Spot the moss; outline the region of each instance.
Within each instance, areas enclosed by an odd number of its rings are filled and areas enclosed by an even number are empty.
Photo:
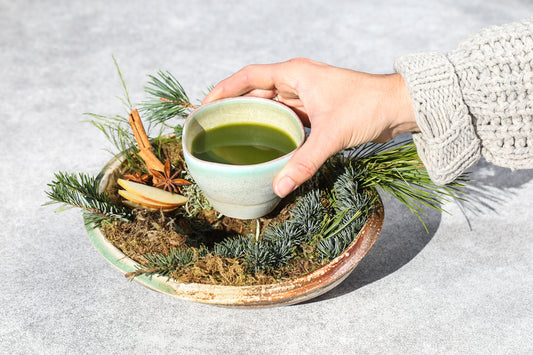
[[[160,253],[168,255],[173,247],[177,249],[185,247],[186,236],[177,231],[173,220],[167,218],[161,213],[153,213],[143,210],[135,210],[136,216],[134,222],[122,222],[118,221],[105,224],[101,227],[103,233],[109,241],[126,255],[137,262],[142,263],[146,262],[144,255],[149,254]]]
[[[264,284],[274,283],[280,280],[263,272],[254,274],[249,273],[247,265],[239,259],[225,258],[215,255],[210,254],[200,259],[191,266],[180,268],[170,274],[170,276],[179,282],[186,283],[197,283],[238,286]]]

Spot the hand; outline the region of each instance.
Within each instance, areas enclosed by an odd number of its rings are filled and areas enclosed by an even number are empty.
[[[217,84],[205,98],[203,104],[222,98],[246,95],[274,99],[292,108],[299,116],[305,125],[311,128],[311,132],[306,142],[297,150],[292,158],[274,179],[273,188],[277,195],[284,197],[314,175],[325,161],[340,150],[372,141],[377,142],[385,142],[399,134],[417,130],[416,124],[409,94],[402,77],[398,74],[382,75],[375,75],[336,67],[306,59],[297,58],[281,63],[262,65],[250,65]]]

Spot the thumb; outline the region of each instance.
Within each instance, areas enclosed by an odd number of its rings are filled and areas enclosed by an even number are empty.
[[[300,147],[282,170],[275,177],[273,183],[273,189],[276,194],[283,198],[293,191],[306,181],[312,177],[329,157],[341,150],[335,143],[335,139],[331,139],[326,135],[316,135],[311,134],[305,143]]]

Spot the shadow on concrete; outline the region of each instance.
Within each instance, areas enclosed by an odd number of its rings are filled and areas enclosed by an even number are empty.
[[[432,209],[426,210],[427,215],[423,219],[428,229],[427,233],[416,216],[411,213],[406,207],[399,202],[387,196],[382,196],[385,208],[385,223],[381,234],[373,247],[349,277],[336,288],[306,303],[317,302],[337,297],[354,291],[391,274],[409,262],[431,241],[439,226],[442,216],[441,212]],[[497,211],[497,207],[516,194],[515,190],[533,179],[533,170],[523,170],[515,171],[493,165],[482,160],[468,172],[471,180],[465,189],[467,201],[456,201],[468,222],[468,215],[475,214],[491,213],[491,211]]]
[[[428,229],[427,233],[419,219],[399,202],[382,195],[385,209],[385,222],[381,233],[373,247],[347,279],[334,289],[308,302],[316,302],[344,295],[387,276],[393,273],[411,260],[431,241],[437,230],[441,220],[441,213],[435,210],[426,211],[427,215],[423,219]]]
[[[515,189],[519,188],[533,179],[533,169],[520,170],[512,171],[511,169],[500,167],[489,163],[483,159],[469,171],[469,178],[472,180],[465,189],[468,197],[468,201],[456,201],[464,212],[467,217],[469,213],[480,214],[490,211],[496,211],[497,207],[515,196]]]

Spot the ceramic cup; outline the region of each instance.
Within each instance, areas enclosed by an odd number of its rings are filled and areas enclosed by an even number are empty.
[[[274,101],[260,98],[248,97],[240,97],[219,100],[202,106],[191,113],[184,124],[182,141],[184,156],[189,172],[209,201],[214,209],[227,216],[242,219],[251,219],[263,216],[272,211],[280,201],[279,197],[275,194],[272,187],[273,179],[293,155],[294,151],[273,160],[262,163],[250,165],[234,165],[211,162],[199,159],[192,155],[192,141],[202,132],[219,126],[236,123],[256,123],[270,125],[282,130],[292,137],[299,147],[305,141],[305,132],[302,124],[297,115],[286,106]]]

